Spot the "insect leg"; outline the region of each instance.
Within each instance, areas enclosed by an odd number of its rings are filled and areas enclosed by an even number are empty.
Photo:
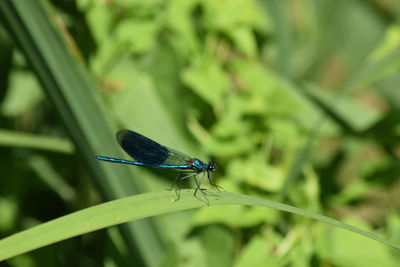
[[[194,193],[194,196],[199,199],[196,195],[197,191],[199,190],[203,193],[204,197],[206,200],[207,205],[209,206],[209,201],[207,197],[205,192],[204,192],[206,189],[201,188],[199,183],[196,178],[196,176],[193,176],[193,177],[195,181],[197,186]]]
[[[224,188],[218,185],[214,182],[213,181],[211,178],[210,174],[207,170],[207,176],[210,184],[217,188],[218,191],[220,191],[220,189],[224,190],[225,192]]]
[[[171,189],[172,190],[174,186],[177,181],[179,182],[178,188],[175,189],[175,192],[177,196],[177,199],[175,200],[179,200],[180,198],[181,181],[185,179],[189,178],[196,175],[196,173],[190,172],[185,172],[190,174],[182,177],[179,177],[181,173],[178,173],[178,174]]]
[[[181,173],[179,172],[178,172],[175,179],[174,180],[174,181],[170,189],[168,189],[166,190],[172,191],[172,190],[174,187],[176,183],[180,177],[179,177]]]

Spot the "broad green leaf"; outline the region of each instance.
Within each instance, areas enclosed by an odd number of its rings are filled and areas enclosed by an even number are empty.
[[[242,26],[232,30],[231,32],[232,38],[236,44],[238,48],[238,50],[242,51],[245,56],[249,57],[256,57],[257,55],[257,46],[255,37],[254,33],[251,28]]]
[[[193,11],[196,7],[198,0],[172,0],[167,7],[166,12],[166,21],[168,29],[171,29],[177,36],[171,40],[177,52],[184,56],[190,56],[200,51],[200,43],[198,38],[197,38],[195,30],[192,24],[192,19],[191,15]]]
[[[223,98],[230,88],[230,84],[229,80],[221,66],[215,59],[207,55],[202,56],[197,56],[192,59],[191,66],[184,71],[182,78],[186,84],[188,86],[199,96],[205,101],[210,104],[218,108],[222,103]],[[211,83],[208,81],[212,81]]]
[[[236,242],[234,232],[225,227],[217,225],[211,225],[204,227],[201,231],[201,242],[205,252],[206,256],[207,266],[214,266],[227,267],[232,266],[234,258],[236,247]]]
[[[113,16],[112,10],[109,5],[105,2],[94,1],[88,0],[78,0],[79,7],[83,10],[81,11],[86,11],[85,14],[89,25],[93,35],[96,41],[100,43],[102,41],[107,39],[111,30],[112,30]],[[91,3],[85,3],[85,2],[91,1]]]
[[[226,33],[226,34],[230,34],[232,29],[242,26],[252,27],[256,28],[259,27],[265,29],[260,25],[264,26],[267,22],[265,14],[260,11],[260,7],[256,1],[251,2],[244,0],[225,0],[217,1],[209,0],[204,2],[205,14],[204,23],[209,27],[216,30],[220,30]]]
[[[7,94],[1,106],[1,112],[6,116],[15,117],[20,115],[24,112],[28,112],[30,109],[34,109],[37,104],[43,99],[43,95],[38,83],[35,77],[30,72],[24,71],[15,71],[11,73],[9,89],[8,88]]]
[[[157,32],[159,28],[158,22],[150,21],[139,21],[132,20],[128,21],[125,21],[120,24],[115,34],[115,40],[125,44],[126,46],[130,47],[133,52],[138,53],[143,53],[148,51],[154,44]]]
[[[238,259],[235,263],[234,267],[243,267],[247,266],[262,267],[278,266],[279,261],[272,253],[268,253],[268,251],[272,252],[271,243],[271,236],[267,241],[267,237],[261,236],[255,236],[243,249],[242,253],[239,255]]]

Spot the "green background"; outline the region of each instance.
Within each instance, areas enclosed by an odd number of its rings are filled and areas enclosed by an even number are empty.
[[[182,0],[160,1],[97,0],[55,1],[4,0],[0,2],[0,236],[4,237],[69,213],[110,200],[143,192],[160,191],[170,187],[175,176],[173,172],[110,164],[94,160],[95,154],[130,159],[118,146],[113,133],[122,128],[132,129],[161,143],[206,161],[214,160],[219,168],[213,178],[228,191],[274,200],[333,217],[385,237],[394,242],[400,243],[400,2],[373,0],[263,0]],[[376,242],[319,222],[260,207],[224,206],[211,207],[159,216],[73,238],[8,260],[3,266],[190,266],[398,266],[400,254]]]

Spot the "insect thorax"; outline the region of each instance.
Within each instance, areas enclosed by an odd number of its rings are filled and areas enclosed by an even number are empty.
[[[205,171],[207,167],[208,166],[201,161],[197,159],[193,158],[190,163],[191,167],[191,169],[192,169],[199,172]]]

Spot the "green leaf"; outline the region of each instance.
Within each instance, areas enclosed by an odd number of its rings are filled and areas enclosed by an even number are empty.
[[[0,260],[4,260],[17,255],[72,237],[122,223],[162,214],[207,206],[228,205],[245,205],[267,207],[300,215],[333,225],[358,234],[369,239],[377,241],[396,249],[400,250],[400,245],[384,239],[374,234],[325,216],[284,204],[276,202],[234,193],[208,191],[207,202],[203,195],[193,196],[193,190],[181,190],[181,199],[177,201],[175,192],[170,192],[166,191],[141,194],[108,202],[73,213],[65,216],[42,224],[30,229],[0,240]]]
[[[41,1],[32,1],[17,0],[13,1],[0,1],[0,13],[9,31],[31,65],[48,97],[57,111],[76,146],[94,181],[103,198],[109,200],[139,192],[142,182],[132,179],[132,169],[96,161],[94,156],[106,151],[112,155],[118,155],[119,151],[113,142],[116,129],[105,113],[105,106],[99,98],[96,87],[87,72],[77,59],[72,56],[74,51],[63,38],[60,31],[56,31],[53,22],[44,8]],[[141,221],[134,224],[127,224],[120,227],[125,243],[131,253],[126,254],[133,260],[146,263],[153,266],[158,264],[163,253],[163,240],[154,224],[147,221]]]
[[[223,70],[220,64],[213,58],[209,56],[205,55],[195,57],[192,61],[192,65],[183,72],[183,79],[186,84],[205,101],[213,106],[217,106],[221,105],[221,102],[225,93],[229,90],[230,84],[229,80]],[[208,81],[212,81],[211,83]]]
[[[340,120],[350,127],[355,131],[364,131],[375,123],[381,118],[381,114],[378,113],[371,109],[367,108],[348,96],[339,96],[313,87],[309,87],[307,91],[313,97],[324,107],[335,116]]]
[[[5,146],[20,147],[44,150],[68,154],[72,154],[75,149],[72,143],[68,140],[51,136],[35,135],[21,132],[11,131],[0,129],[0,146]]]
[[[277,257],[272,256],[265,252],[269,252],[272,248],[270,247],[271,243],[271,239],[268,240],[264,237],[259,236],[255,236],[243,249],[242,253],[240,254],[238,259],[235,263],[234,267],[243,267],[250,266],[254,267],[273,266],[278,266],[278,261]]]
[[[43,97],[42,91],[40,90],[39,85],[32,73],[25,71],[15,71],[11,74],[10,81],[10,87],[7,92],[4,102],[1,108],[1,112],[6,116],[14,117],[20,115],[22,113],[34,108],[40,101]]]
[[[13,227],[18,219],[18,208],[16,203],[17,202],[13,200],[8,198],[0,197],[0,208],[1,212],[0,223],[0,232],[2,233],[9,232]]]
[[[206,252],[206,256],[207,266],[211,266],[228,267],[232,265],[234,258],[236,243],[235,237],[232,231],[230,231],[225,227],[218,225],[210,225],[212,226],[207,226],[203,229],[201,229],[201,238],[202,246]],[[223,244],[223,246],[220,245]]]
[[[352,266],[356,267],[371,266],[378,266],[393,267],[398,266],[399,261],[397,255],[391,254],[388,249],[371,240],[367,240],[358,235],[353,235],[348,232],[338,228],[329,228],[325,225],[321,225],[318,228],[320,233],[316,236],[317,240],[316,244],[317,252],[320,258],[336,266]],[[359,222],[358,225],[360,228],[362,226]]]
[[[385,35],[382,39],[380,43],[373,52],[370,56],[369,58],[371,61],[375,61],[380,59],[393,52],[397,50],[400,42],[400,25],[396,24],[392,25],[389,25],[385,31]]]
[[[159,27],[157,23],[150,21],[136,21],[128,20],[130,21],[125,21],[119,25],[116,35],[116,40],[123,43],[129,44],[134,52],[141,53],[145,52],[150,49],[152,45],[154,45],[156,34]]]
[[[240,227],[245,228],[254,227],[263,223],[276,223],[278,218],[278,212],[274,210],[267,212],[261,207],[232,206],[224,207],[226,206],[221,206],[210,209],[202,209],[198,211],[194,219],[194,226],[202,226],[212,224],[222,224],[227,225],[233,228],[238,228]]]
[[[53,166],[52,166],[47,158],[37,155],[29,157],[28,162],[30,166],[36,173],[38,177],[63,199],[66,201],[71,201],[75,197],[75,193],[73,189],[63,180],[61,176]]]

